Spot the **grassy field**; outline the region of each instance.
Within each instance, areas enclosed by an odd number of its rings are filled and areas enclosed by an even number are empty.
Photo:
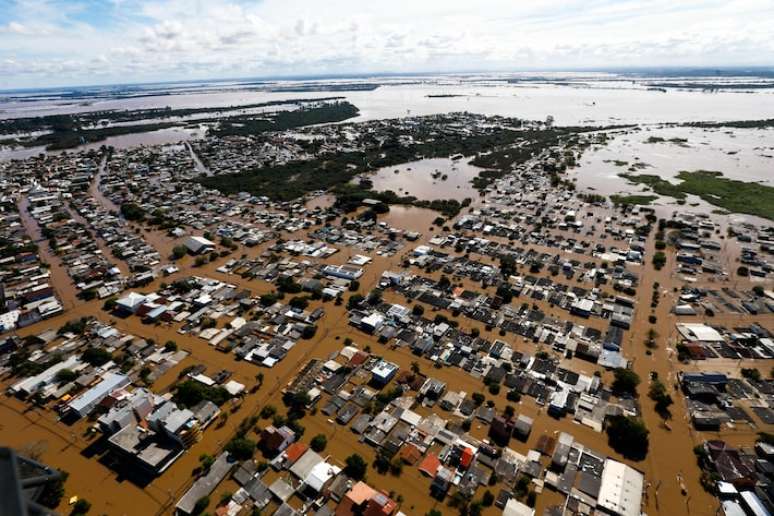
[[[610,198],[611,202],[616,205],[649,205],[650,203],[658,198],[657,196],[649,195],[611,195]]]
[[[774,188],[754,182],[746,182],[724,178],[721,172],[701,170],[695,171],[682,171],[676,176],[680,183],[674,184],[654,175],[644,175],[620,174],[630,182],[647,185],[656,194],[682,200],[689,194],[696,195],[706,202],[732,212],[754,215],[769,219],[774,221]]]

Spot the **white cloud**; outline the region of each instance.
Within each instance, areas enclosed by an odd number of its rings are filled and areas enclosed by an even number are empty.
[[[393,71],[600,67],[666,65],[766,65],[774,63],[774,4],[766,0],[564,0],[517,2],[510,0],[394,0],[386,4],[357,0],[114,0],[96,11],[75,0],[16,0],[6,14],[0,14],[0,87],[60,83],[93,83],[95,73],[103,81],[152,80],[203,77],[226,71],[232,76]]]

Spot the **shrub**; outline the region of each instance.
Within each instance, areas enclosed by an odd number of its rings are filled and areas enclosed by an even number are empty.
[[[312,438],[310,444],[311,448],[316,452],[322,452],[326,448],[327,444],[327,440],[326,436],[322,434],[319,434]]]
[[[667,260],[666,256],[663,252],[659,251],[653,255],[652,262],[656,270],[660,270],[665,265]]]
[[[521,399],[521,395],[518,391],[514,389],[509,391],[506,396],[508,400],[514,402],[518,403]]]
[[[188,248],[184,245],[179,245],[174,247],[172,252],[172,256],[174,260],[178,260],[182,258],[187,255],[188,251]]]

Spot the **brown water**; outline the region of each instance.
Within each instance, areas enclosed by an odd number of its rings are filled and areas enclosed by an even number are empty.
[[[478,193],[469,182],[477,176],[482,169],[469,164],[470,157],[457,160],[446,158],[436,158],[416,161],[396,166],[382,168],[367,177],[373,182],[373,189],[379,191],[391,190],[400,195],[409,195],[428,200],[445,199],[455,199],[461,201],[466,198],[475,199],[479,197]]]
[[[631,183],[618,175],[624,173],[637,175],[644,174],[654,175],[678,183],[676,177],[680,171],[708,170],[721,172],[726,178],[749,182],[758,182],[774,187],[774,129],[709,129],[687,128],[647,128],[643,130],[612,132],[607,144],[593,147],[585,152],[578,166],[569,173],[576,179],[579,190],[590,191],[604,195],[619,194],[633,194],[656,195],[644,185]],[[678,209],[683,212],[698,213],[711,213],[716,207],[695,196],[688,195],[684,205],[678,205],[674,198],[662,197],[653,202],[662,216]],[[647,143],[648,138],[681,139],[686,142]],[[766,220],[747,215],[740,215],[736,218],[742,218],[758,224],[767,224]]]

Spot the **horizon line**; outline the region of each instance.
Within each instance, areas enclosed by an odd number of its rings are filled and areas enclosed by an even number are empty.
[[[588,67],[526,68],[506,70],[491,69],[487,70],[460,70],[401,72],[390,71],[374,72],[353,72],[309,74],[276,74],[233,77],[212,77],[208,78],[131,82],[84,84],[67,84],[52,86],[9,88],[0,88],[0,94],[36,92],[76,89],[112,88],[162,85],[256,81],[294,81],[298,82],[331,79],[360,79],[390,77],[418,77],[440,75],[510,74],[552,72],[565,72],[569,73],[586,72],[632,74],[659,71],[682,71],[723,73],[724,72],[737,72],[737,77],[746,76],[756,77],[755,72],[767,71],[774,72],[774,65],[751,65],[747,66],[733,65],[688,65],[682,66],[674,65],[614,67]]]

